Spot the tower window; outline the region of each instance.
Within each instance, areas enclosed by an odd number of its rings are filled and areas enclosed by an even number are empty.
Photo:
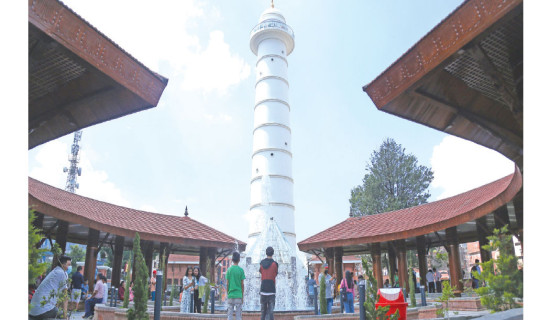
[[[272,59],[271,57],[271,61],[274,61],[273,57]]]
[[[274,153],[269,154],[272,156],[274,156]]]
[[[286,147],[288,145],[286,141],[285,144]]]
[[[284,51],[281,51],[282,54],[284,54]]]
[[[256,169],[256,173],[259,173],[259,169],[257,167]]]

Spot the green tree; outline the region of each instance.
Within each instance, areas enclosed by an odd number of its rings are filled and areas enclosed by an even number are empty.
[[[66,255],[72,258],[71,262],[72,270],[76,272],[77,266],[77,262],[84,261],[85,259],[85,252],[79,245],[75,244],[70,246],[70,251],[71,252]]]
[[[413,279],[413,273],[415,272],[413,268],[411,267],[409,270],[409,289],[408,294],[410,298],[411,303],[411,307],[416,307],[416,303],[415,290],[416,286]]]
[[[132,279],[131,270],[132,272],[132,261],[131,259],[127,261],[128,265],[127,270],[129,271],[126,273],[125,282],[125,288],[123,304],[123,308],[128,308],[129,304],[130,286]]]
[[[326,274],[322,273],[319,279],[320,286],[319,291],[319,296],[320,314],[327,314],[328,312],[327,308],[326,293],[326,284],[325,275]]]
[[[499,255],[497,259],[492,259],[486,262],[482,263],[482,271],[480,275],[477,275],[481,282],[485,282],[485,286],[475,290],[477,294],[481,297],[481,303],[493,312],[519,307],[514,298],[523,298],[523,277],[522,272],[518,267],[518,260],[514,253],[510,236],[507,225],[500,229],[494,229],[493,235],[487,237],[490,243],[481,247],[488,251],[498,251]]]
[[[378,286],[377,281],[374,277],[372,272],[369,267],[369,263],[365,257],[362,257],[362,263],[365,274],[366,286],[365,301],[364,305],[366,318],[368,320],[395,320],[399,319],[399,310],[396,310],[396,312],[388,317],[386,314],[389,311],[390,307],[388,306],[376,308],[376,304],[379,299],[378,290],[377,291]]]
[[[133,244],[134,261],[136,272],[133,289],[134,291],[134,307],[127,310],[128,320],[149,320],[149,317],[147,313],[148,287],[148,282],[149,278],[147,266],[140,248],[140,238],[137,232],[136,233]]]
[[[210,294],[211,288],[213,283],[215,282],[213,278],[210,277],[212,276],[210,273],[210,268],[207,268],[206,277],[208,281],[205,285],[203,291],[199,290],[200,298],[204,296],[204,300],[202,308],[202,313],[207,313]],[[210,266],[212,262],[210,258],[207,258],[206,265]]]
[[[444,281],[443,284],[442,293],[440,297],[435,300],[438,302],[442,302],[440,303],[444,304],[443,308],[439,309],[436,310],[436,314],[439,316],[447,317],[445,318],[449,320],[449,300],[454,297],[454,291],[458,290],[457,289],[456,287],[451,287],[448,281]]]
[[[371,155],[370,161],[366,166],[366,173],[363,179],[363,184],[352,189],[350,200],[352,214],[356,216],[371,215],[415,206],[426,203],[430,195],[427,189],[434,177],[431,168],[419,165],[416,156],[404,153],[406,149],[389,137],[383,142],[378,151],[374,151]]]
[[[42,249],[36,248],[36,245],[42,238],[41,230],[34,227],[33,222],[36,218],[34,211],[35,210],[29,209],[28,216],[28,284],[34,284],[38,276],[42,275],[47,269],[48,265],[46,262],[40,263],[39,261],[46,249]]]

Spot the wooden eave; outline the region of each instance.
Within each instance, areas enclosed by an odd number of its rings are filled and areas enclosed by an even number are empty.
[[[523,2],[519,0],[505,1],[467,0],[374,80],[363,88],[379,110],[398,116],[479,144],[499,152],[523,168],[523,35]]]
[[[55,0],[29,0],[29,149],[46,142],[83,128],[156,106],[168,80],[148,69],[62,3]]]
[[[422,211],[426,218],[433,217],[430,222],[420,226],[407,228],[403,231],[395,232],[391,220],[396,224],[404,224],[397,217],[396,212],[391,212],[380,214],[385,216],[375,217],[387,221],[377,233],[369,236],[363,236],[351,232],[345,235],[341,232],[345,230],[352,230],[357,227],[366,228],[371,226],[363,219],[370,219],[374,216],[356,217],[350,218],[328,229],[298,243],[299,250],[309,252],[327,248],[342,247],[345,254],[357,254],[364,253],[369,250],[369,243],[381,243],[387,247],[386,242],[398,240],[407,240],[407,246],[413,248],[415,244],[415,236],[427,236],[433,238],[428,242],[441,245],[445,244],[440,240],[445,238],[445,228],[458,227],[458,237],[461,242],[478,241],[477,233],[474,228],[460,227],[474,223],[475,220],[488,215],[497,209],[512,201],[521,189],[523,179],[520,171],[517,167],[508,185],[499,193],[487,198],[485,202],[471,210],[460,210],[451,218],[436,222],[431,222],[438,220],[438,211]],[[439,201],[444,202],[462,195],[458,195]],[[336,229],[338,235],[334,239]],[[417,208],[428,206],[422,205]]]

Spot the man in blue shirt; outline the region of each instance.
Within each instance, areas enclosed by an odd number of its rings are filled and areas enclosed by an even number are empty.
[[[29,319],[38,319],[57,318],[58,310],[56,306],[58,297],[63,291],[68,289],[67,284],[68,279],[67,270],[71,264],[71,257],[61,255],[58,260],[59,264],[52,270],[40,284],[32,298],[31,303],[31,309],[29,313]],[[67,315],[67,301],[64,302],[64,314]],[[52,290],[55,294],[51,297],[50,297]],[[46,301],[44,305],[42,305],[42,301]]]
[[[78,307],[80,299],[81,299],[82,287],[84,283],[84,278],[82,274],[82,266],[78,266],[76,271],[72,276],[72,281],[71,285],[72,289],[71,296],[71,302],[76,303],[75,311],[76,310],[78,310]]]

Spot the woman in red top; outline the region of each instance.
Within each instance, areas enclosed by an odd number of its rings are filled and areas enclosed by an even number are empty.
[[[351,272],[346,270],[345,277],[342,281],[340,287],[343,292],[345,292],[346,296],[346,301],[343,301],[345,312],[346,313],[354,313],[354,306],[355,288]]]
[[[122,280],[118,289],[118,296],[119,300],[124,300],[125,288],[124,284],[125,282],[126,281]]]

